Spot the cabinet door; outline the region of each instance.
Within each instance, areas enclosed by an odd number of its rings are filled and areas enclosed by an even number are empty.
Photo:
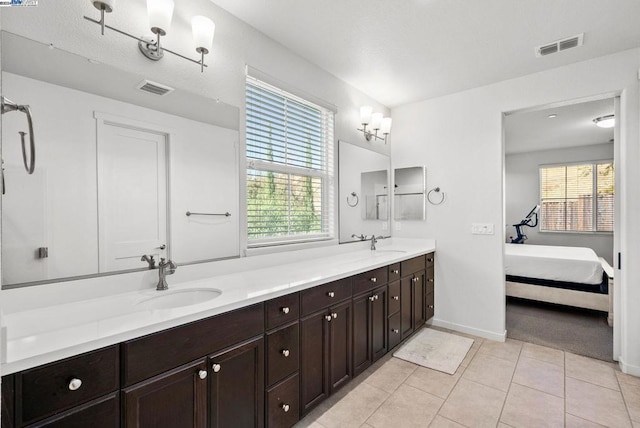
[[[300,370],[301,382],[300,387],[301,401],[300,406],[302,415],[306,414],[320,402],[329,396],[328,375],[328,334],[331,316],[325,311],[321,311],[300,320]]]
[[[123,419],[125,427],[200,427],[206,427],[207,411],[207,397],[206,364],[204,359],[167,372],[127,388],[123,390]]]
[[[353,372],[352,367],[352,304],[350,300],[344,303],[330,308],[331,320],[329,330],[329,371],[330,393],[334,392],[348,382],[352,377]]]
[[[426,302],[426,316],[427,320],[431,319],[434,315],[434,293],[428,293],[425,300]]]
[[[263,427],[264,423],[264,338],[260,337],[218,354],[209,357],[209,366],[211,375],[210,384],[210,427],[215,428],[233,427],[254,428]]]
[[[385,286],[373,291],[373,299],[370,304],[371,306],[371,358],[372,362],[376,361],[381,357],[386,354],[388,349],[387,338],[387,287]]]
[[[116,428],[120,426],[120,414],[119,409],[120,403],[118,391],[80,406],[75,407],[68,411],[28,426],[31,428],[84,428],[88,427],[95,428]],[[13,425],[5,425],[10,428]]]
[[[423,270],[414,274],[413,283],[413,312],[414,330],[420,328],[426,321],[426,306],[425,302],[426,292],[426,284],[425,271]]]
[[[403,340],[413,332],[413,303],[412,299],[413,283],[413,276],[409,276],[401,279],[400,289],[401,317],[400,321],[401,339]]]
[[[356,376],[370,366],[372,360],[371,351],[371,304],[370,300],[372,293],[365,293],[353,299],[353,360],[354,376]]]

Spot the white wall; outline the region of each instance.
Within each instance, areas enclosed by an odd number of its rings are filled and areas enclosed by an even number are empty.
[[[587,161],[608,160],[614,157],[614,143],[606,143],[597,145],[511,154],[505,156],[505,205],[506,210],[505,223],[507,242],[510,236],[516,236],[516,231],[512,225],[518,223],[540,200],[539,166],[546,164],[556,164]],[[523,233],[527,235],[527,244],[572,246],[592,248],[599,256],[605,258],[609,264],[613,265],[613,234],[599,233],[578,233],[540,232],[539,226],[534,228],[522,227]]]
[[[447,202],[438,206],[428,205],[427,222],[405,222],[395,235],[404,237],[415,236],[435,238],[438,244],[436,263],[436,304],[435,323],[492,338],[503,338],[505,333],[505,293],[503,267],[504,183],[502,113],[569,100],[585,99],[596,95],[621,93],[621,131],[615,148],[619,151],[617,171],[620,175],[618,193],[621,198],[618,247],[622,250],[623,271],[616,271],[617,300],[624,303],[615,309],[620,336],[619,357],[623,370],[640,375],[640,313],[635,307],[640,300],[640,272],[640,264],[633,262],[640,259],[640,228],[633,213],[640,212],[640,169],[636,167],[640,156],[638,128],[638,68],[640,64],[640,50],[631,50],[443,97],[402,106],[391,111],[394,121],[392,156],[394,167],[425,164],[428,168],[427,189],[438,186],[447,193]],[[496,225],[496,235],[470,235],[471,222],[487,222]]]

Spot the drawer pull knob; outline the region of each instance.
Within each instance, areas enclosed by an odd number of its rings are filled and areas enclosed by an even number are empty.
[[[332,319],[331,315],[326,315],[325,318],[326,321],[330,322]]]
[[[290,312],[290,308],[288,307],[282,307],[281,309],[282,313],[287,314]]]
[[[370,296],[369,298],[369,302],[370,300],[371,302],[375,301],[375,296]]]
[[[377,282],[377,278],[375,277],[373,277],[369,280],[372,280],[370,281],[375,283]]]
[[[219,364],[213,364],[212,367],[213,371],[216,373],[220,372],[221,368],[221,365]]]
[[[331,291],[327,293],[327,296],[333,298],[335,295],[336,294],[332,291]]]
[[[206,379],[207,375],[207,371],[205,370],[199,370],[198,375],[200,379]]]
[[[282,355],[285,357],[289,357],[290,353],[290,350],[286,349],[282,350]]]
[[[287,404],[282,403],[281,407],[284,412],[288,412],[290,408],[291,407]]]
[[[413,278],[412,279],[412,280],[414,283],[418,281],[418,279],[419,278],[415,277]]]
[[[338,316],[338,314],[336,313],[332,313],[331,315],[333,319],[336,319]]]
[[[393,296],[393,298],[392,296],[393,300],[399,300],[399,296]]]
[[[398,273],[399,275],[399,271],[398,269],[394,269],[393,271],[392,269],[392,273],[397,275]]]
[[[81,380],[77,378],[72,378],[68,386],[69,390],[74,391],[78,390],[81,386],[82,385],[82,381]]]
[[[431,278],[427,280],[432,283],[435,281],[433,280],[435,279]]]
[[[432,262],[435,260],[432,258],[427,258],[427,261],[431,263]]]
[[[392,332],[398,334],[399,333],[399,329],[392,329]]]
[[[434,305],[428,305],[429,309],[433,309],[434,307]]]

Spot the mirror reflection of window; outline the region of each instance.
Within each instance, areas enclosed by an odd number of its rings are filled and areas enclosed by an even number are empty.
[[[365,202],[363,205],[362,220],[388,220],[388,184],[387,170],[378,170],[380,171],[363,172],[361,175],[361,187]]]
[[[394,218],[396,221],[407,220],[424,220],[426,215],[425,210],[425,189],[426,185],[425,178],[425,167],[409,167],[407,168],[399,168],[394,170]]]

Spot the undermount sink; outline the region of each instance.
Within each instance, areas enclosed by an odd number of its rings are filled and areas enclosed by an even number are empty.
[[[170,290],[162,291],[158,291],[156,295],[137,302],[137,306],[147,309],[169,309],[199,304],[219,297],[222,293],[220,290],[212,288],[197,288],[193,289]]]

